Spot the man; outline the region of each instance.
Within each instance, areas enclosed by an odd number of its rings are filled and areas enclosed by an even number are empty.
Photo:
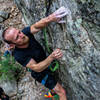
[[[15,45],[14,54],[15,59],[22,65],[26,67],[31,69],[32,72],[31,73],[32,77],[36,79],[38,82],[42,83],[43,79],[46,78],[47,78],[45,83],[42,85],[46,85],[44,86],[50,89],[53,89],[59,96],[60,100],[67,100],[66,95],[66,93],[62,86],[57,82],[51,74],[50,69],[48,67],[50,64],[54,59],[58,59],[62,57],[62,53],[60,49],[57,49],[51,53],[47,58],[46,55],[43,49],[40,44],[36,41],[33,35],[38,32],[44,27],[51,22],[57,22],[61,23],[65,21],[61,21],[61,18],[65,16],[67,13],[65,7],[62,7],[60,8],[52,14],[47,17],[42,19],[29,27],[24,28],[22,31],[20,31],[17,29],[11,27],[6,29],[3,33],[2,38],[3,36],[4,41],[10,44],[11,44]]]

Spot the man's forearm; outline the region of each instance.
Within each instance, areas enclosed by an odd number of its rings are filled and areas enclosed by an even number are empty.
[[[40,29],[44,27],[49,23],[52,21],[50,16],[49,16],[45,18],[44,18],[37,22],[33,25],[35,28]]]
[[[48,56],[45,60],[40,62],[41,63],[33,64],[32,67],[33,65],[32,69],[38,72],[40,72],[47,68],[53,60],[54,59],[50,56]]]
[[[40,72],[47,68],[54,59],[58,59],[62,57],[63,54],[62,53],[60,49],[57,49],[55,50],[44,60],[38,63],[33,59],[32,58],[26,66],[27,67],[37,72]]]
[[[53,13],[47,17],[42,19],[31,26],[31,33],[34,33],[32,34],[39,32],[37,31],[41,31],[39,30],[46,26],[48,25],[46,24],[48,24],[53,21],[53,22],[64,23],[66,22],[60,19],[62,18],[68,14],[68,12],[65,7],[61,7]]]
[[[31,32],[34,33],[38,32],[38,31],[46,26],[51,22],[54,21],[52,19],[53,15],[49,15],[49,16],[42,19],[31,26]]]

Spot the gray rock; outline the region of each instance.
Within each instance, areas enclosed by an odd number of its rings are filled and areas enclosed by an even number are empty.
[[[23,77],[22,78],[19,82],[18,87],[18,91],[17,96],[18,100],[44,100],[44,94],[48,91],[40,84],[38,82],[36,86],[35,84],[35,80],[31,77],[30,73],[25,73],[27,74]]]
[[[16,81],[12,80],[14,81],[9,81],[5,80],[7,81],[1,81],[0,79],[0,86],[4,89],[5,93],[9,95],[10,96],[16,95],[17,93],[17,86]]]
[[[0,23],[4,21],[4,18],[0,17]]]
[[[62,6],[64,6],[69,10],[69,14],[65,17],[66,23],[64,24],[59,24],[53,23],[49,25],[47,33],[48,35],[48,40],[51,45],[52,48],[53,46],[53,49],[57,48],[61,48],[63,52],[64,55],[60,61],[61,66],[59,69],[59,78],[61,81],[67,92],[67,94],[68,100],[99,100],[100,98],[100,28],[98,24],[93,23],[95,19],[96,13],[96,10],[92,10],[95,11],[89,14],[87,8],[95,9],[96,8],[91,8],[90,5],[92,3],[89,3],[85,0],[84,5],[85,8],[82,8],[85,10],[83,11],[79,9],[79,5],[83,7],[83,6],[76,2],[77,0],[58,0],[50,2],[48,2],[48,0],[45,4],[44,0],[39,1],[35,0],[29,0],[30,3],[31,1],[30,8],[29,5],[23,0],[14,0],[18,7],[20,9],[27,24],[30,25],[41,19],[42,17],[46,17],[45,16],[46,11],[49,14],[54,11],[58,8]],[[43,33],[42,33],[38,35],[37,33],[37,37],[43,38]],[[84,19],[83,16],[86,16],[87,19]],[[98,0],[98,5],[100,4],[99,2],[100,0]],[[96,6],[98,7],[98,12],[100,6]],[[82,17],[80,13],[80,11],[82,13]],[[34,100],[31,97],[30,100]],[[27,86],[27,91],[29,90]],[[50,3],[50,7],[48,4]],[[97,0],[92,0],[95,1]],[[47,2],[47,7],[46,5]]]
[[[0,11],[0,22],[1,22],[8,18],[9,17],[9,13],[8,12]]]
[[[0,25],[0,41],[2,41],[2,33],[4,29],[3,25]]]
[[[97,15],[97,19],[100,23],[100,13],[98,13]]]
[[[95,4],[95,9],[98,11],[100,11],[100,0],[93,0]]]

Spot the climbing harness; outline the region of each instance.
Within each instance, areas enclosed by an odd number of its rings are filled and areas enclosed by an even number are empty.
[[[52,72],[56,71],[59,67],[59,62],[56,60],[54,60],[50,65],[49,67]],[[45,41],[45,45],[48,52],[49,53],[51,53],[51,51],[48,44],[47,37],[46,28],[44,28],[43,31]]]
[[[41,85],[45,85],[45,84],[48,78],[48,74],[43,78],[41,83],[43,84]]]

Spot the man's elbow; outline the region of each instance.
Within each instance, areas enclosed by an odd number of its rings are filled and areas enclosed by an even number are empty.
[[[32,70],[36,71],[34,72],[42,72],[42,70],[37,68]]]
[[[35,27],[37,26],[32,25],[31,28],[31,33],[34,34],[40,31],[40,28]]]
[[[33,71],[38,72],[42,72],[43,71],[40,67],[40,66],[36,64],[34,67],[34,64],[31,68]]]

